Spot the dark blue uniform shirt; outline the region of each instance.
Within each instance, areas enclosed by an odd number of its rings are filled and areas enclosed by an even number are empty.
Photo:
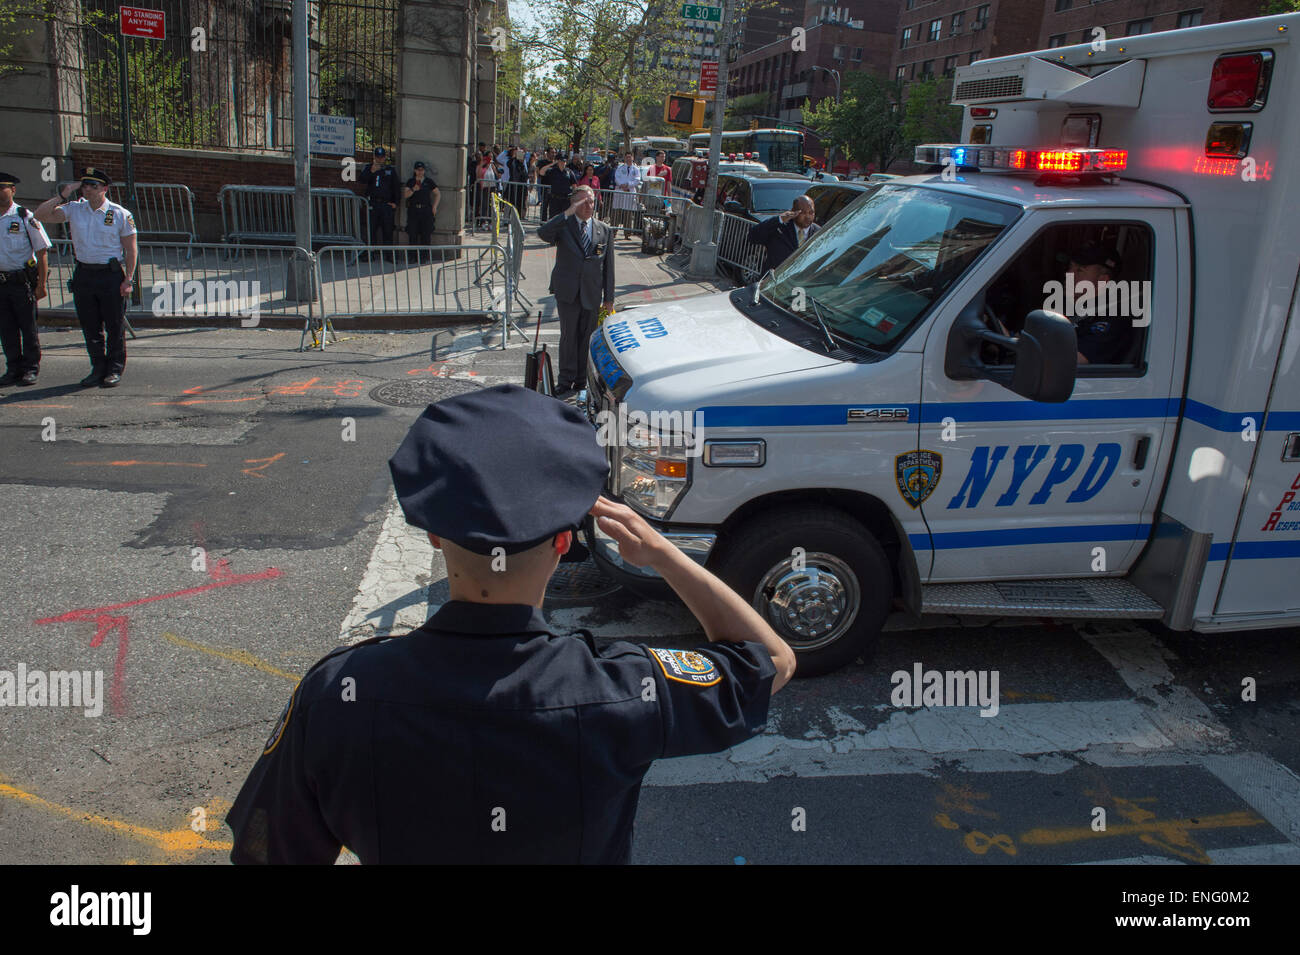
[[[423,627],[397,638],[372,640],[333,652],[313,667],[299,684],[227,818],[234,834],[234,862],[333,863],[344,844],[367,863],[627,863],[641,780],[655,758],[721,751],[758,733],[766,719],[775,667],[760,643],[714,643],[692,650],[655,649],[621,641],[598,651],[583,636],[552,634],[536,607],[449,601]]]

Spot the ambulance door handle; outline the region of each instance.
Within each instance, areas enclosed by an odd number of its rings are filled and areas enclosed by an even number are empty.
[[[1148,451],[1151,441],[1150,437],[1145,435],[1138,438],[1136,445],[1133,460],[1135,470],[1143,470],[1145,466]]]

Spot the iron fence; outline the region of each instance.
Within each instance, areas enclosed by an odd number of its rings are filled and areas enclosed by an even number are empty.
[[[166,34],[160,39],[125,38],[133,141],[143,145],[286,151],[292,149],[292,0],[154,0],[148,6],[165,14]],[[312,112],[356,117],[358,149],[395,139],[399,0],[312,0],[309,4],[310,70],[313,76]],[[83,0],[64,9],[55,34],[58,47],[61,109],[85,118],[87,136],[97,140],[122,140],[119,82],[119,0]]]

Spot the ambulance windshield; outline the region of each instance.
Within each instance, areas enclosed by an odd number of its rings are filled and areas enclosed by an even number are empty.
[[[890,350],[979,256],[1021,214],[1018,205],[909,186],[886,186],[838,215],[817,237],[790,257],[762,287],[762,294],[780,306],[813,321],[807,299],[814,299],[826,324],[835,335],[875,350]]]

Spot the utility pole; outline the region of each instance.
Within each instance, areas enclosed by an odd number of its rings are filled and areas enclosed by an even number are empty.
[[[714,110],[710,141],[708,174],[704,198],[703,233],[695,237],[689,269],[689,274],[695,277],[710,277],[715,273],[718,249],[713,239],[713,230],[719,160],[728,88],[727,69],[732,15],[734,0],[726,0],[721,19],[718,44],[719,74],[714,100]]]
[[[286,285],[286,298],[298,301],[312,301],[314,297],[310,258],[312,247],[309,146],[309,64],[310,48],[309,25],[309,0],[294,0],[293,17],[293,136],[295,179],[294,214],[295,224],[295,245],[309,253],[305,261],[295,254],[290,262]]]

